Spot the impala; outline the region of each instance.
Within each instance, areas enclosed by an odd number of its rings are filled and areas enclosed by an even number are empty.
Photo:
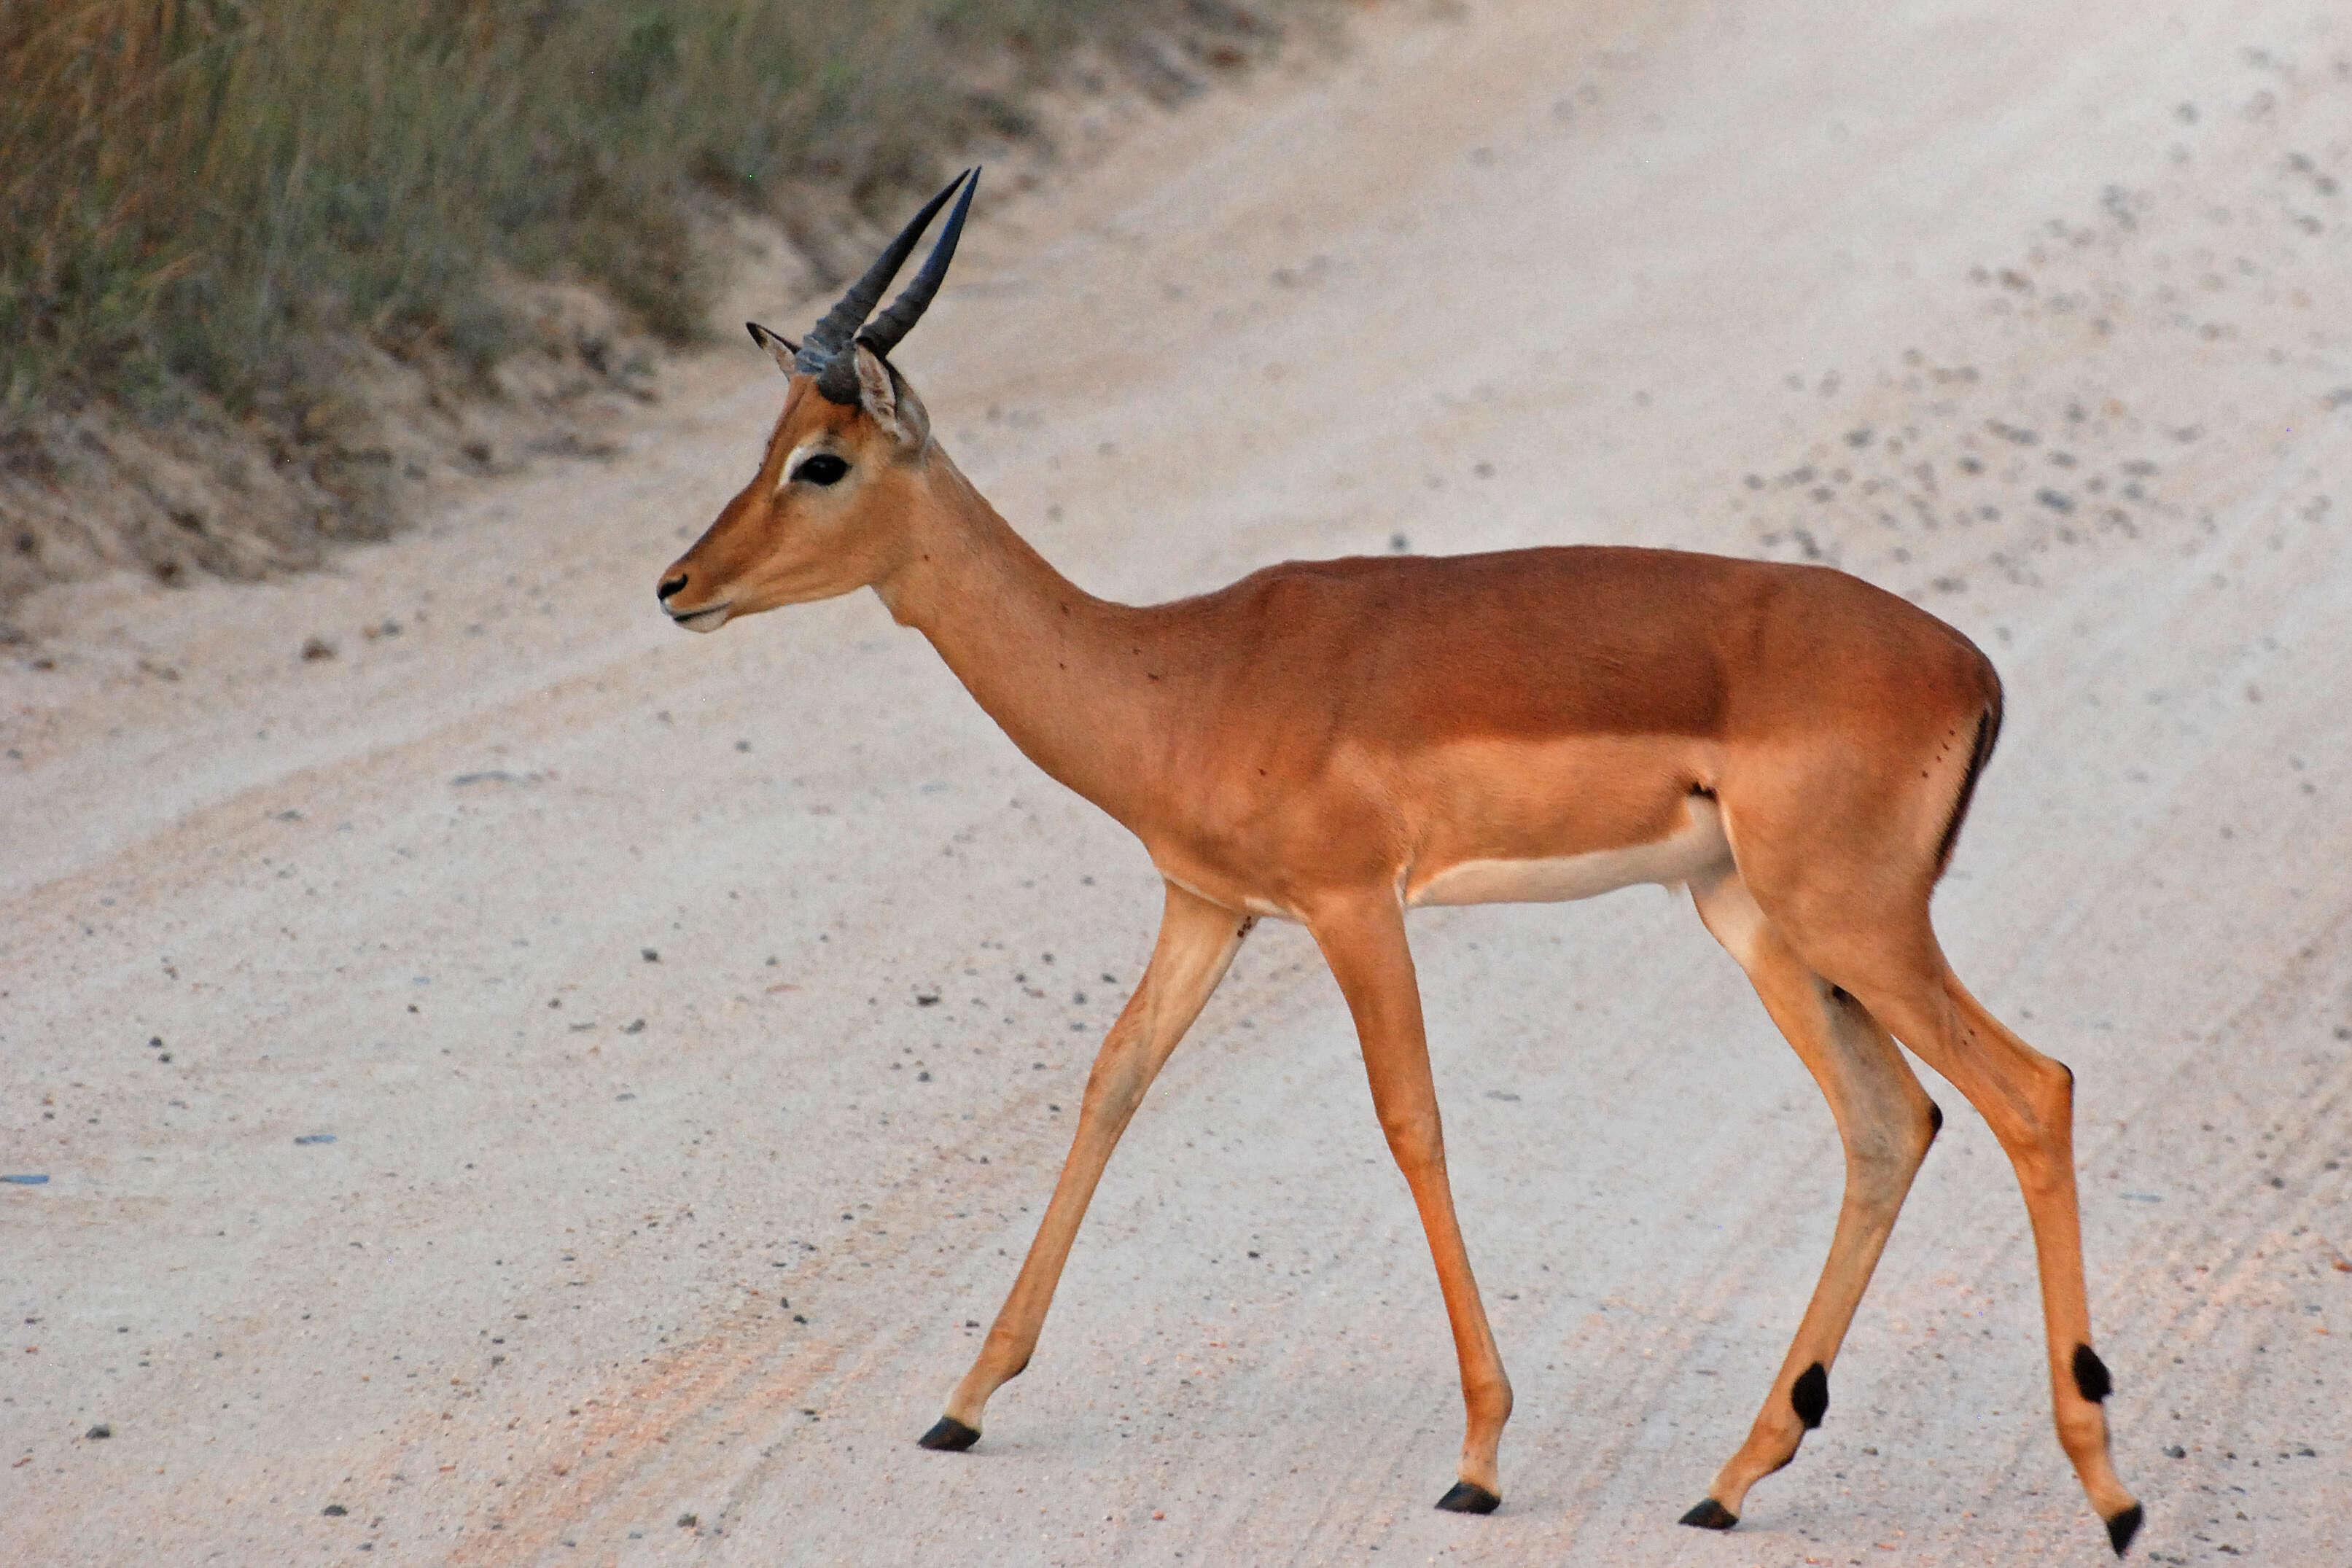
[[[939,289],[978,183],[973,170],[940,193],[799,345],[750,325],[790,378],[759,472],[657,584],[667,614],[690,630],[871,586],[898,622],[919,629],[986,711],[1034,762],[1137,834],[1166,884],[1164,913],[1149,967],[1099,1050],[1065,1168],[1009,1297],[923,1448],[961,1451],[978,1440],[989,1396],[1026,1366],[1088,1200],[1137,1106],[1260,916],[1304,924],[1331,967],[1354,1020],[1380,1123],[1425,1228],[1456,1349],[1467,1419],[1456,1480],[1439,1508],[1485,1513],[1500,1501],[1497,1448],[1513,1398],[1455,1218],[1405,915],[1413,905],[1583,898],[1637,882],[1687,886],[1701,920],[1738,964],[1829,1102],[1844,1150],[1846,1188],[1825,1268],[1752,1428],[1682,1523],[1727,1530],[1754,1482],[1787,1464],[1829,1406],[1829,1371],[1940,1117],[1895,1040],[1955,1085],[1989,1122],[2020,1178],[2037,1251],[2057,1437],[2120,1554],[2143,1517],[2108,1458],[2108,1373],[2091,1345],[2071,1144],[2073,1074],[1998,1022],[1953,977],[1930,924],[1928,904],[2001,723],[1998,676],[1967,637],[1903,600],[1836,570],[1664,550],[1590,547],[1279,564],[1204,596],[1141,608],[1099,601],[1063,578],[994,511],[935,441],[924,406],[889,357]],[[950,196],[956,204],[917,277],[886,311],[866,319]]]

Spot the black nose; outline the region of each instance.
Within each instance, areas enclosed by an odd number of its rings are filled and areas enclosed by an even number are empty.
[[[689,576],[683,572],[676,576],[664,580],[657,587],[657,597],[664,604],[687,587]]]

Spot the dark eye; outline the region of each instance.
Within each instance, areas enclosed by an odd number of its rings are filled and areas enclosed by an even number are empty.
[[[832,454],[818,454],[804,460],[791,476],[795,481],[804,481],[822,486],[830,486],[839,481],[848,471],[849,465],[845,461]]]

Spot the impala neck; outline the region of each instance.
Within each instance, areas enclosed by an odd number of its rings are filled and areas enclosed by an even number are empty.
[[[1055,778],[1132,828],[1141,803],[1140,777],[1151,750],[1158,665],[1147,612],[1096,598],[1071,583],[1013,529],[942,452],[934,447],[908,518],[907,555],[875,588],[896,620],[921,631],[982,706],[1028,758]]]

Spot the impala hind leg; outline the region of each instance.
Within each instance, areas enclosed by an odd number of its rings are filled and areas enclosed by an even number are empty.
[[[1790,1462],[1807,1431],[1820,1425],[1829,1404],[1828,1375],[1915,1176],[1942,1119],[1889,1035],[1860,1004],[1808,968],[1765,918],[1736,872],[1692,889],[1703,922],[1745,969],[1766,1009],[1817,1082],[1832,1113],[1844,1150],[1846,1186],[1828,1259],[1790,1347],[1745,1442],[1715,1478],[1706,1498],[1681,1518],[1684,1524],[1724,1531],[1736,1523],[1748,1487]]]
[[[978,1441],[985,1404],[995,1390],[1024,1369],[1035,1347],[1050,1302],[1087,1205],[1117,1144],[1151,1082],[1219,983],[1253,922],[1171,884],[1155,949],[1145,975],[1105,1040],[1086,1088],[1071,1150],[1023,1267],[971,1368],[954,1390],[940,1420],[919,1440],[923,1448],[960,1451]]]
[[[2027,1207],[2034,1241],[2045,1322],[2045,1341],[2057,1436],[2120,1556],[2143,1521],[2143,1509],[2114,1472],[2102,1403],[2112,1389],[2109,1372],[2092,1347],[2071,1136],[2074,1075],[2064,1065],[2039,1053],[1991,1016],[1954,977],[1939,956],[1921,981],[1869,988],[1860,974],[1851,983],[1913,1051],[1962,1092],[1983,1115],[2014,1166]]]
[[[1512,1406],[1512,1393],[1472,1274],[1452,1198],[1418,988],[1400,906],[1391,894],[1314,913],[1309,926],[1347,1000],[1359,1034],[1376,1115],[1412,1197],[1431,1249],[1456,1348],[1467,1419],[1455,1484],[1439,1501],[1439,1509],[1485,1514],[1500,1504],[1497,1447]]]

